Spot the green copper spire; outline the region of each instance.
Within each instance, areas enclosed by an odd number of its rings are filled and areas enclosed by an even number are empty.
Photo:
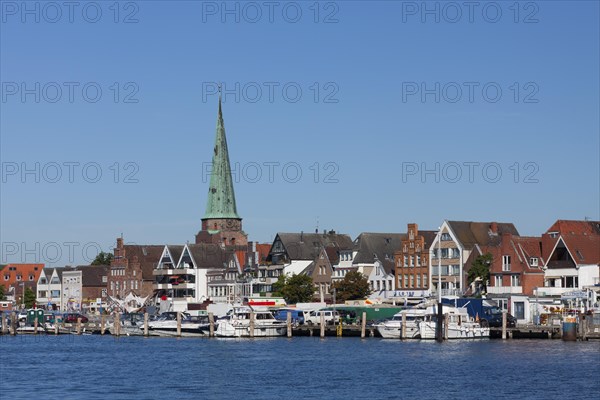
[[[221,98],[219,95],[219,103],[215,142],[210,183],[208,193],[208,198],[206,212],[203,219],[241,219],[237,213],[235,197],[233,185],[227,144],[221,104]]]

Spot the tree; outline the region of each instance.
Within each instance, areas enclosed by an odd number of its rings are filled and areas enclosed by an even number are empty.
[[[112,260],[113,260],[113,254],[111,253],[106,253],[102,251],[101,251],[92,262],[91,264],[94,265],[110,265]]]
[[[477,257],[472,263],[471,267],[468,273],[468,283],[469,285],[476,281],[477,277],[482,280],[483,288],[480,288],[484,290],[490,278],[490,266],[492,262],[493,258],[492,254],[487,253]]]
[[[352,271],[347,273],[343,280],[336,282],[332,286],[336,291],[336,300],[341,301],[363,299],[369,296],[371,292],[367,278],[361,273],[357,271]]]
[[[6,300],[5,293],[5,289],[4,285],[0,285],[0,301]]]
[[[291,277],[283,275],[279,277],[277,282],[273,284],[273,295],[283,297],[288,304],[295,304],[301,302],[308,302],[312,299],[314,292],[314,285],[311,277],[302,274],[298,275],[293,274]]]
[[[24,295],[24,300],[25,308],[32,308],[36,301],[36,297],[35,293],[31,288],[27,287],[25,290]]]

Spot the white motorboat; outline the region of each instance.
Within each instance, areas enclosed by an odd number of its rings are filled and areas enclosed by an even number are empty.
[[[443,305],[442,313],[444,314],[444,321],[447,321],[448,326],[443,326],[443,331],[447,333],[447,339],[466,339],[489,338],[490,334],[490,327],[483,327],[480,323],[475,321],[470,317],[466,308]],[[435,339],[436,333],[437,311],[437,305],[428,309],[429,311],[424,320],[418,323],[421,339]]]
[[[275,319],[271,312],[266,310],[255,310],[248,306],[235,306],[225,319],[219,320],[215,335],[221,337],[259,337],[282,336],[287,333],[287,326],[286,322]],[[253,315],[253,321],[250,320]]]
[[[185,337],[195,337],[208,335],[210,327],[208,316],[191,316],[186,313],[182,313],[180,333],[180,336]],[[157,319],[148,323],[149,335],[158,336],[178,336],[177,321],[177,312],[165,312]]]
[[[375,325],[378,332],[384,339],[398,339],[402,338],[402,324],[403,314],[405,314],[406,324],[406,330],[405,339],[416,339],[420,338],[419,322],[424,320],[429,311],[424,308],[412,308],[410,309],[404,310],[394,315],[391,319]]]

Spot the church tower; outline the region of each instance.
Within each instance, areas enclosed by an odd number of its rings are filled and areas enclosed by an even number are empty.
[[[201,231],[196,236],[196,243],[215,243],[227,246],[247,246],[247,236],[242,229],[242,219],[237,213],[235,197],[223,117],[222,113],[221,96],[219,96],[219,102],[215,143],[212,161],[212,168],[207,201],[206,211],[203,218]]]

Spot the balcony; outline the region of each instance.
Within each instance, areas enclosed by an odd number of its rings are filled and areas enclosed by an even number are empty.
[[[185,275],[183,274],[195,275],[196,271],[194,269],[190,268],[186,269],[183,268],[179,269],[154,269],[153,272],[153,276],[164,275]]]
[[[537,296],[559,296],[563,294],[563,293],[570,292],[577,290],[579,288],[569,287],[538,287],[537,290]]]
[[[488,286],[487,289],[487,293],[490,294],[522,294],[523,292],[522,286]]]

